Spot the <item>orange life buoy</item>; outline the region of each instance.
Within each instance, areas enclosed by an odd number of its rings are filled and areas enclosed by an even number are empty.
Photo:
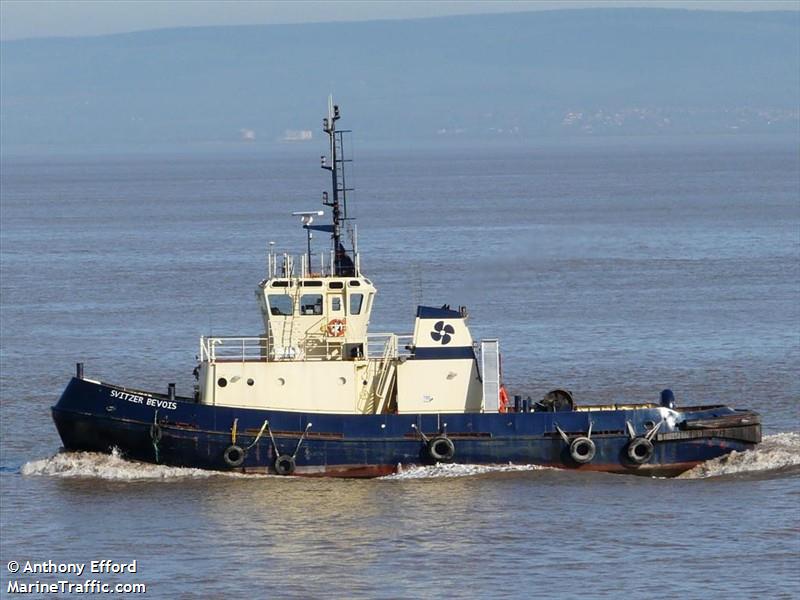
[[[502,413],[508,412],[508,408],[509,400],[507,392],[504,385],[501,385],[499,392],[499,412]]]
[[[327,332],[329,336],[336,337],[340,337],[345,334],[346,326],[345,321],[340,319],[333,319],[328,322],[327,327]]]

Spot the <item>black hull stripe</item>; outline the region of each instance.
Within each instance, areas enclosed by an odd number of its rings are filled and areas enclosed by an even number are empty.
[[[474,349],[470,346],[464,347],[436,347],[416,348],[412,358],[420,360],[453,359],[475,359]]]

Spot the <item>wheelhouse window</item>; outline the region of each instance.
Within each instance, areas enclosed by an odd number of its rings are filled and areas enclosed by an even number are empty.
[[[291,316],[293,312],[292,301],[291,296],[284,294],[270,294],[268,298],[270,310],[270,314],[276,316]]]
[[[361,312],[363,301],[364,294],[359,293],[357,294],[350,294],[350,314],[355,315],[359,315]]]
[[[320,294],[305,294],[301,296],[300,305],[300,315],[322,315],[323,311],[323,296]]]
[[[341,299],[337,297],[333,298],[331,304],[331,308],[333,311],[337,311],[337,312],[341,310]]]

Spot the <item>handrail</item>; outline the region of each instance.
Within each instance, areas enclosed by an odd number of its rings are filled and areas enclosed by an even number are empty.
[[[261,337],[222,336],[208,337],[202,336],[200,340],[200,356],[202,362],[213,362],[220,359],[225,360],[266,360],[271,345],[269,337]]]
[[[282,345],[271,336],[202,336],[200,340],[200,362],[231,361],[311,360],[324,360],[323,356],[317,357],[306,355],[306,345],[301,343],[297,347]],[[365,357],[371,360],[381,360],[394,359],[412,354],[411,343],[413,339],[413,334],[373,333],[367,335],[364,351]],[[308,335],[317,343],[327,343],[327,338],[322,335]]]
[[[367,334],[365,353],[368,358],[383,360],[387,358],[392,359],[402,356],[409,356],[412,354],[411,345],[413,338],[413,334],[375,333]]]
[[[329,257],[324,254],[320,253],[319,264],[311,264],[316,262],[306,252],[295,256],[288,253],[277,254],[271,245],[267,254],[267,279],[282,278],[335,277],[335,255],[331,249]],[[360,254],[356,251],[353,257],[356,277],[361,277],[360,262]],[[299,261],[299,269],[296,267]],[[299,255],[300,260],[296,261]]]

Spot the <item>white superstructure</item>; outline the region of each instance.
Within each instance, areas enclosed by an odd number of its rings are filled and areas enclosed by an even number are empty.
[[[418,307],[412,334],[368,333],[370,318],[377,290],[370,280],[362,275],[354,225],[347,215],[346,192],[342,131],[335,130],[340,110],[331,103],[323,127],[330,140],[330,157],[322,157],[322,167],[332,173],[332,195],[323,194],[323,204],[332,208],[332,225],[311,225],[315,216],[322,216],[322,211],[298,212],[308,235],[307,252],[297,258],[269,251],[267,277],[257,287],[256,294],[263,318],[264,333],[256,337],[207,337],[201,338],[198,401],[205,404],[290,411],[356,414],[477,412],[498,410],[497,397],[484,401],[485,389],[498,389],[484,385],[465,309]],[[311,231],[330,233],[332,246],[329,256],[321,255],[315,261],[311,246]],[[499,360],[489,361],[492,371],[485,374],[487,382],[499,382]],[[351,246],[346,249],[343,238],[350,237]]]

